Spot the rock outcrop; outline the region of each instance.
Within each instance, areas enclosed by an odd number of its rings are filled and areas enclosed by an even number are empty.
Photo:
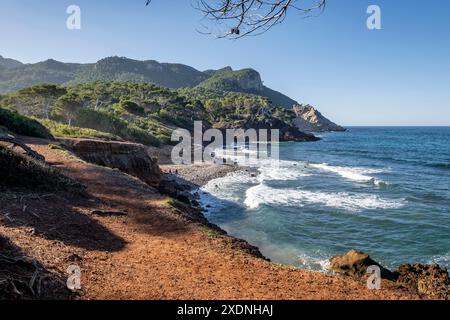
[[[320,138],[308,133],[303,132],[299,130],[295,127],[284,127],[280,129],[280,141],[286,141],[307,142],[311,142],[318,141],[321,139]]]
[[[62,143],[76,155],[85,161],[99,165],[117,169],[136,177],[151,186],[158,186],[161,180],[161,171],[157,163],[157,159],[150,156],[147,149],[144,145],[132,143],[95,140],[87,139],[61,139]]]
[[[390,271],[382,266],[371,258],[368,254],[356,250],[352,250],[345,254],[335,256],[330,259],[330,269],[335,272],[341,274],[348,276],[359,278],[367,274],[367,268],[374,265],[380,267],[381,273],[382,278],[391,280],[395,279],[395,275]]]
[[[346,129],[334,123],[328,119],[323,116],[318,110],[313,107],[309,105],[303,105],[299,104],[293,106],[293,110],[297,116],[294,123],[299,130],[305,132],[311,132],[342,131],[346,131]]]
[[[279,129],[279,137],[280,141],[285,142],[291,141],[302,142],[312,142],[321,140],[319,138],[310,133],[303,132],[296,127],[288,124],[280,120],[275,118],[271,118],[270,123],[260,122],[256,120],[251,120],[241,126],[245,129],[257,129],[255,130],[264,129],[268,130]],[[241,127],[236,128],[230,127],[220,128],[223,129],[237,129]],[[270,133],[268,138],[270,139]]]
[[[381,277],[389,281],[389,283],[397,287],[406,288],[426,297],[434,299],[450,299],[450,280],[448,272],[446,268],[442,268],[436,264],[431,265],[415,264],[414,265],[406,264],[401,265],[396,271],[391,271],[385,268],[375,261],[367,254],[356,250],[352,250],[347,253],[342,255],[338,255],[330,259],[330,270],[343,275],[359,279],[365,277],[368,267],[374,265],[380,267],[381,273]]]
[[[423,294],[431,298],[446,299],[450,298],[449,288],[450,282],[449,275],[447,269],[441,267],[435,264],[431,265],[415,264],[413,265],[405,264],[400,266],[396,272],[397,276],[397,284],[415,290],[420,294]]]

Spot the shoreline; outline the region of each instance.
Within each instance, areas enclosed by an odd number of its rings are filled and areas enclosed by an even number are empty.
[[[222,235],[228,237],[236,243],[236,247],[256,257],[270,262],[271,260],[263,255],[259,248],[246,240],[230,235],[218,225],[210,221],[205,214],[205,210],[202,206],[199,193],[201,188],[211,181],[224,177],[231,173],[243,171],[248,172],[257,172],[257,169],[233,164],[214,164],[200,163],[202,164],[180,165],[160,165],[161,169],[168,179],[177,185],[181,186],[195,198],[190,200],[191,204],[195,212],[193,220],[201,223]]]
[[[327,269],[320,271],[304,268],[289,264],[280,264],[264,256],[259,247],[252,244],[247,239],[241,239],[229,234],[218,225],[211,222],[205,215],[205,210],[200,203],[199,205],[202,217],[212,226],[227,236],[253,248],[256,250],[255,257],[264,259],[274,264],[309,272],[315,272],[334,277],[338,276],[342,276],[360,280],[365,279],[367,267],[374,265],[380,267],[384,285],[398,289],[411,286],[411,279],[420,279],[422,276],[422,288],[418,290],[426,296],[433,296],[437,295],[440,300],[443,296],[447,300],[450,287],[445,290],[445,283],[448,282],[448,272],[446,268],[442,268],[438,265],[431,264],[427,265],[421,264],[403,264],[393,271],[389,270],[370,258],[369,254],[353,249],[345,253],[327,258],[330,265]],[[169,170],[176,173],[178,177],[193,184],[192,192],[197,194],[201,187],[214,180],[224,177],[233,172],[245,172],[257,175],[259,174],[258,168],[235,165],[228,165],[206,164],[187,165],[166,165],[160,166],[163,171]],[[200,196],[195,197],[200,202]],[[421,286],[416,283],[416,288]],[[427,278],[431,274],[431,278]]]
[[[237,165],[227,164],[213,164],[201,163],[203,164],[181,165],[159,165],[162,171],[167,174],[171,174],[186,181],[190,182],[194,185],[200,187],[204,186],[209,182],[216,179],[224,177],[230,173],[234,172],[243,171],[248,171],[252,169],[250,168]]]
[[[368,290],[364,282],[351,278],[325,274],[273,263],[258,255],[259,250],[246,242],[227,235],[218,227],[209,223],[199,208],[175,199],[138,179],[119,170],[100,166],[84,161],[68,153],[49,147],[50,141],[39,139],[27,139],[27,144],[42,155],[63,173],[86,186],[86,193],[80,196],[62,191],[18,194],[12,192],[0,200],[2,207],[0,233],[5,242],[5,251],[21,257],[25,256],[52,275],[54,282],[42,284],[43,298],[108,300],[127,299],[164,299],[168,300],[191,299],[247,300],[314,299],[419,299],[417,294],[387,285],[380,290]],[[217,178],[243,168],[234,166],[220,166],[208,169],[183,167],[177,170],[190,175],[197,185],[212,178]],[[82,291],[72,294],[63,286],[67,277],[67,267],[74,264],[80,267],[82,274]],[[57,296],[51,285],[57,285],[62,294]],[[32,278],[34,274],[28,273],[27,281]],[[23,298],[34,298],[31,294]]]

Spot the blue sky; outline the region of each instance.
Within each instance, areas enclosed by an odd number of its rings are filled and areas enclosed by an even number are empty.
[[[144,7],[144,0],[38,0],[0,0],[0,55],[30,63],[51,58],[67,62],[94,62],[103,57],[117,55],[137,59],[155,59],[160,61],[185,63],[201,70],[229,66],[236,68],[252,67],[260,72],[266,85],[282,92],[299,101],[317,106],[325,115],[343,125],[450,125],[450,0],[328,0],[327,10],[318,17],[305,19],[292,10],[285,22],[264,35],[235,41],[211,38],[195,31],[201,26],[201,14],[192,8],[190,0],[153,0],[152,6]],[[73,3],[81,7],[82,13],[82,30],[71,31],[66,28],[66,8]],[[371,30],[366,29],[367,7],[371,4],[380,5],[382,12],[382,30]]]

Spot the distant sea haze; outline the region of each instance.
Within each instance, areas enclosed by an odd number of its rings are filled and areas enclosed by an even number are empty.
[[[325,270],[329,257],[355,248],[367,252],[376,260],[392,268],[407,262],[437,263],[450,268],[450,136],[450,127],[350,127],[348,132],[321,134],[322,141],[310,143],[282,143],[280,147],[281,164],[275,168],[267,161],[258,163],[259,175],[255,177],[243,172],[233,173],[226,177],[212,181],[203,188],[202,201],[210,221],[218,224],[231,234],[247,240],[260,248],[263,253],[274,261],[317,270]]]

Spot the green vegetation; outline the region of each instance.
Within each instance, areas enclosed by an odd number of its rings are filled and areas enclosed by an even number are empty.
[[[37,121],[28,117],[21,115],[17,112],[1,108],[0,109],[0,125],[6,128],[13,133],[30,136],[44,138],[50,138],[52,137],[49,131],[42,125]]]
[[[71,152],[62,146],[61,145],[49,144],[48,147],[48,149],[52,150],[67,158],[81,162],[85,162],[79,158]]]
[[[259,73],[252,69],[245,69],[234,71],[229,67],[227,67],[222,69],[215,71],[210,72],[211,77],[199,84],[198,87],[208,90],[219,91],[225,91],[240,92],[244,90],[242,85],[248,85],[248,90],[257,91],[261,89],[262,85],[261,79]]]
[[[52,109],[57,99],[67,93],[66,88],[51,84],[45,84],[45,83],[22,89],[15,93],[6,96],[1,101],[2,106],[6,106],[26,116],[35,116],[45,118],[49,118],[54,111]]]
[[[38,121],[45,127],[49,130],[52,135],[56,137],[79,138],[96,138],[113,140],[118,138],[113,135],[108,133],[102,132],[95,130],[86,128],[82,128],[74,126],[70,126],[66,124],[51,120],[45,119],[39,119]]]
[[[211,76],[196,87],[212,91],[234,92],[254,94],[268,99],[274,107],[275,106],[289,108],[296,104],[296,101],[286,96],[263,85],[260,75],[257,71],[248,68],[234,71],[229,67],[228,67],[215,71],[205,71]]]
[[[71,85],[96,81],[100,80],[105,81],[111,81],[153,83],[166,87],[173,88],[178,88],[187,86],[192,87],[196,85],[208,77],[200,71],[188,66],[180,64],[159,63],[153,60],[141,61],[134,60],[121,57],[109,57],[92,64],[63,63],[51,59],[34,64],[28,64],[12,63],[8,61],[0,59],[0,68],[2,68],[2,73],[0,77],[0,92],[13,92],[21,89],[27,87],[41,83],[52,83],[60,85]]]
[[[203,229],[203,230],[206,235],[211,238],[220,238],[224,236],[222,232],[221,234],[219,231],[207,226],[205,226],[201,228]]]
[[[178,126],[189,129],[193,126],[193,120],[204,118],[204,111],[200,102],[191,103],[171,90],[149,84],[125,82],[108,82],[98,81],[96,82],[66,87],[44,84],[33,86],[5,96],[0,102],[0,106],[15,110],[27,116],[32,116],[38,119],[58,136],[83,137],[87,136],[102,137],[118,136],[124,139],[155,146],[170,142],[171,131]],[[80,128],[96,130],[98,132],[80,131]],[[102,132],[106,134],[98,134]]]
[[[118,103],[117,107],[117,111],[121,113],[128,112],[132,114],[140,116],[144,115],[145,111],[144,107],[143,107],[132,101],[128,100],[122,100]]]
[[[53,191],[64,191],[81,193],[85,189],[83,185],[65,176],[58,171],[28,157],[23,156],[7,148],[0,145],[0,175],[3,179],[0,179],[0,187],[15,188],[32,190]]]
[[[103,110],[99,111],[91,109],[84,109],[79,112],[75,124],[81,127],[105,132],[122,137],[124,139],[148,145],[158,146],[161,143],[151,134],[152,133],[138,127],[132,123],[114,115],[114,114]]]
[[[280,122],[286,125],[292,125],[292,121],[295,117],[295,113],[291,110],[279,107],[273,107],[269,99],[261,96],[249,94],[203,89],[205,88],[197,88],[193,89],[181,89],[177,91],[187,99],[203,101],[207,116],[208,121],[216,128],[238,128],[261,127],[271,127],[276,122]]]
[[[283,108],[274,108],[268,98],[252,94],[205,89],[201,87],[172,90],[149,84],[133,82],[97,81],[90,83],[81,84],[65,87],[48,84],[41,84],[23,89],[5,96],[0,101],[0,107],[15,110],[28,117],[34,117],[55,136],[65,137],[110,139],[117,138],[154,146],[171,143],[171,133],[176,128],[193,129],[194,121],[201,120],[206,128],[213,127],[221,129],[232,128],[280,128],[284,126],[290,126],[295,115],[293,111]],[[19,125],[20,130],[28,127]],[[34,124],[39,123],[30,119]],[[26,118],[15,113],[19,117]]]
[[[0,59],[0,93],[12,92],[35,85],[43,83],[50,83],[62,86],[69,86],[98,81],[108,81],[146,83],[152,83],[162,87],[177,89],[186,87],[193,88],[201,88],[206,90],[235,92],[256,94],[268,98],[274,106],[281,106],[290,108],[296,102],[288,97],[264,86],[258,72],[252,69],[246,69],[234,71],[229,67],[218,70],[210,70],[202,72],[188,66],[180,64],[161,63],[152,60],[144,61],[133,60],[122,57],[109,57],[92,64],[61,63],[52,59],[34,64],[25,64],[9,59]]]

